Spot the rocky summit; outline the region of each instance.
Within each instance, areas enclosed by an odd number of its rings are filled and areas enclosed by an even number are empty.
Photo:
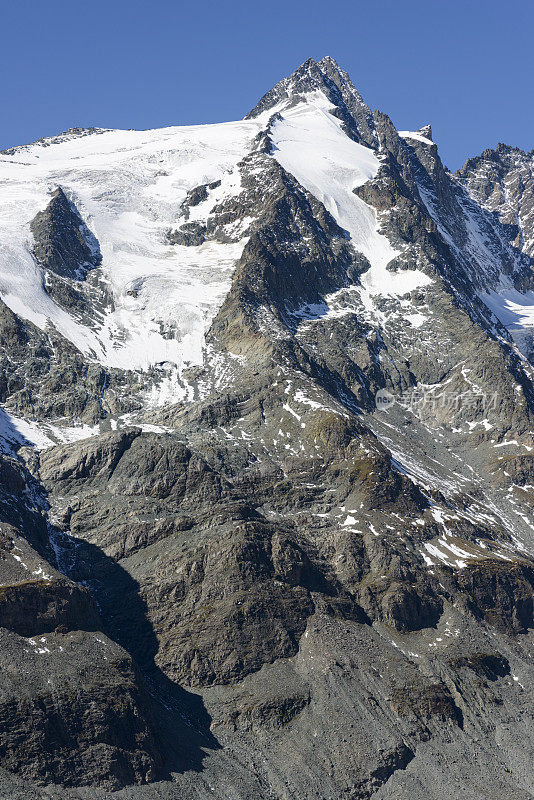
[[[370,110],[345,72],[329,57],[308,61],[270,90],[240,122],[144,131],[74,129],[0,154],[0,797],[15,800],[322,800],[526,800],[534,796],[534,155],[502,144],[471,159],[454,175],[442,163],[429,124],[401,133],[385,113]]]

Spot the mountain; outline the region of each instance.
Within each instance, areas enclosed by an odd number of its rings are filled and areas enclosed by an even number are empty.
[[[495,150],[485,150],[480,156],[468,160],[462,169],[458,170],[457,177],[465,186],[478,203],[495,215],[499,222],[509,227],[509,234],[511,243],[529,255],[534,255],[534,150],[527,154],[517,148],[500,143]]]
[[[471,160],[454,175],[442,164],[430,125],[399,133],[386,114],[370,110],[344,71],[329,57],[306,62],[279,83],[239,122],[148,131],[74,130],[0,153],[0,442],[0,668],[0,795],[18,800],[47,797],[67,800],[204,798],[430,800],[533,797],[534,459],[534,327],[532,155],[502,145]]]

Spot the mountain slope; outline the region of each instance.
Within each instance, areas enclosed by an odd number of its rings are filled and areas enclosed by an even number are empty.
[[[12,608],[27,609],[27,580],[5,573],[0,625],[22,650],[43,639],[43,661],[28,670],[36,682],[64,680],[83,689],[78,705],[54,689],[51,703],[13,683],[0,739],[0,784],[5,795],[23,800],[47,791],[64,798],[139,797],[424,798],[532,797],[532,629],[534,625],[534,462],[532,352],[527,323],[519,329],[499,310],[513,291],[529,309],[532,254],[480,194],[480,162],[454,176],[442,165],[430,128],[399,133],[385,113],[371,111],[334,59],[309,60],[265,95],[241,123],[144,132],[74,131],[2,154],[0,235],[6,244],[1,269],[3,445],[6,461],[24,477],[2,476],[5,522],[16,527],[20,547],[35,546],[32,520],[39,518],[39,563],[35,562],[36,593],[67,590],[77,601],[67,624],[31,600],[31,629],[14,628]],[[74,631],[82,642],[103,642],[117,653],[104,668],[90,649],[79,648],[75,665],[49,652]],[[32,743],[14,759],[12,742],[27,725],[27,708],[35,725],[65,732],[47,738],[44,757]],[[111,719],[100,722],[106,685],[114,698]],[[74,733],[69,719],[85,707],[96,709]],[[98,664],[90,681],[84,671]]]
[[[523,351],[532,359],[533,314],[534,294],[532,290],[532,257],[534,253],[534,201],[533,192],[534,158],[532,152],[528,153],[501,144],[494,150],[486,150],[479,157],[468,160],[462,169],[457,172],[457,178],[467,189],[476,201],[500,223],[503,234],[512,245],[515,252],[527,254],[529,268],[519,281],[514,281],[513,285],[498,282],[484,300],[502,323],[509,329]]]

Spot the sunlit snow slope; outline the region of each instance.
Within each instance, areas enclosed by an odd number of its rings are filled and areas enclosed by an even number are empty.
[[[334,108],[320,91],[308,95],[307,101],[287,111],[273,127],[272,139],[275,145],[274,156],[287,171],[293,174],[302,185],[323,204],[342,228],[349,233],[354,245],[368,260],[372,267],[361,276],[361,286],[356,287],[365,307],[375,313],[373,295],[400,297],[415,289],[430,284],[432,279],[420,270],[388,271],[387,266],[398,254],[387,238],[378,232],[376,212],[352,191],[376,176],[380,163],[374,151],[354,141],[344,133],[339,120],[329,112]]]
[[[359,290],[366,306],[374,293],[401,295],[430,280],[422,273],[386,273],[386,265],[397,255],[385,237],[378,234],[375,213],[351,190],[375,176],[379,163],[373,151],[349,139],[332,113],[332,105],[319,90],[292,108],[277,107],[250,121],[139,132],[97,130],[84,135],[66,134],[0,155],[0,295],[15,313],[43,328],[50,322],[84,353],[111,367],[142,369],[164,362],[180,366],[201,363],[205,333],[229,289],[233,269],[246,240],[235,243],[206,242],[199,246],[170,245],[166,237],[190,188],[220,180],[214,200],[236,195],[240,190],[239,160],[252,148],[254,138],[275,111],[281,114],[272,131],[275,158],[321,201],[350,236],[358,250],[364,253],[372,265]],[[109,308],[101,328],[83,326],[44,291],[42,274],[32,255],[31,220],[44,209],[57,186],[62,187],[96,237],[103,257],[101,272],[112,293],[114,308]]]
[[[222,179],[218,192],[232,194],[239,191],[239,175],[235,167],[261,126],[260,120],[212,125],[144,131],[99,131],[81,136],[64,136],[17,149],[13,154],[0,155],[0,295],[13,311],[44,329],[48,320],[83,352],[110,366],[142,369],[159,362],[201,363],[203,335],[229,288],[233,267],[245,242],[226,245],[208,242],[198,247],[170,246],[165,237],[189,188]],[[103,279],[109,282],[115,305],[100,330],[94,331],[75,322],[43,289],[41,272],[32,256],[31,219],[49,203],[50,193],[59,186],[63,188],[97,238],[101,247]],[[166,338],[160,334],[160,323],[177,331],[176,338]]]

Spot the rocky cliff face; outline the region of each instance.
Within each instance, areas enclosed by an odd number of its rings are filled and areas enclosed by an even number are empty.
[[[534,625],[534,468],[531,267],[528,156],[508,148],[485,152],[453,176],[442,164],[429,127],[399,133],[385,114],[371,111],[334,59],[309,60],[265,95],[243,122],[203,129],[156,132],[73,131],[1,155],[6,185],[35,184],[15,220],[0,192],[0,234],[7,242],[0,272],[2,343],[2,453],[0,461],[0,660],[5,676],[0,699],[0,787],[9,798],[173,798],[474,798],[532,797],[532,629]],[[506,215],[513,205],[517,230]]]
[[[479,156],[469,159],[464,166],[456,174],[458,180],[464,184],[475,199],[492,213],[508,230],[510,240],[515,247],[533,257],[534,250],[534,152],[526,153],[517,148],[500,143],[495,150],[487,149]]]

